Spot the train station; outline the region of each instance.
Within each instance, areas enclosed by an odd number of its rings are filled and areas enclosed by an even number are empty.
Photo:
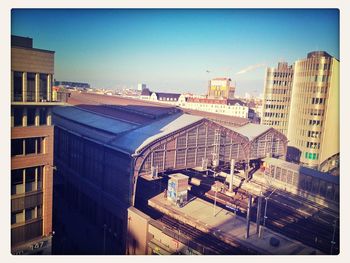
[[[187,177],[189,194],[176,201],[172,209],[190,206],[189,202],[217,203],[221,215],[226,213],[222,209],[232,210],[231,202],[243,205],[236,209],[236,214],[247,218],[245,232],[248,236],[244,242],[237,238],[232,238],[241,245],[236,246],[219,239],[227,254],[250,254],[268,252],[265,247],[249,249],[249,227],[252,220],[258,220],[257,229],[263,220],[259,217],[267,207],[258,194],[251,194],[246,190],[250,188],[272,198],[277,192],[269,192],[271,188],[253,185],[254,173],[259,172],[264,158],[285,159],[287,147],[287,138],[283,134],[268,126],[247,123],[244,119],[213,114],[207,117],[190,110],[183,111],[176,107],[133,99],[76,92],[72,92],[68,102],[71,106],[57,107],[53,110],[53,121],[55,125],[55,165],[57,169],[54,179],[54,208],[60,211],[55,213],[54,224],[59,231],[66,243],[58,244],[53,248],[64,253],[97,254],[137,254],[139,248],[149,241],[132,235],[130,211],[137,215],[145,215],[154,219],[165,217],[165,211],[157,209],[148,202],[154,198],[165,195],[170,195],[169,182],[179,174]],[[191,253],[215,254],[215,246],[208,250],[208,245],[203,243],[204,252],[191,247]],[[274,238],[271,231],[270,243],[277,239],[281,250],[279,254],[288,253],[281,248],[287,238]],[[320,253],[317,249],[304,246],[305,254]],[[158,248],[164,251],[163,244],[159,244]],[[143,216],[139,216],[140,223],[145,220]],[[220,190],[214,187],[221,183]],[[213,236],[208,230],[206,235]],[[179,225],[187,223],[177,221]],[[153,253],[154,248],[146,252]]]

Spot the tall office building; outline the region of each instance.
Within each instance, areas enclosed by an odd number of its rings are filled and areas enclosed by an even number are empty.
[[[54,51],[44,50],[33,48],[33,40],[29,38],[11,36],[11,43],[11,254],[51,254],[52,222],[52,195],[53,159],[53,128],[51,124],[51,107],[57,105],[61,106],[62,102],[52,101],[52,83],[54,71]]]
[[[215,78],[209,81],[208,94],[208,98],[213,99],[234,99],[234,97],[235,87],[231,85],[231,79],[229,78]]]
[[[329,160],[334,160],[333,157],[339,155],[339,61],[324,51],[316,51],[308,53],[307,58],[295,62],[289,119],[288,132],[287,136],[289,141],[288,145],[298,151],[300,155],[300,163],[311,168],[322,169]]]
[[[271,126],[273,127],[287,136],[288,121],[290,106],[290,100],[292,87],[293,73],[293,66],[285,62],[279,62],[277,68],[267,68],[265,80],[263,105],[262,124]]]

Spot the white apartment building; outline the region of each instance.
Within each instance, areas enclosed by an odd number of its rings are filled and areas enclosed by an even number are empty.
[[[241,101],[236,99],[230,100],[225,100],[201,98],[189,98],[185,99],[180,97],[179,102],[179,106],[184,108],[203,111],[214,113],[244,118],[248,118],[249,108],[245,103]]]

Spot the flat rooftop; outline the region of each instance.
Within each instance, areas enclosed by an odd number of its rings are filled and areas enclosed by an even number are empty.
[[[276,158],[269,157],[262,159],[262,160],[270,165],[274,165],[285,169],[291,170],[297,172],[299,171],[300,165],[285,161],[285,160],[278,159]]]
[[[68,99],[68,103],[77,107],[116,118],[132,121],[136,123],[143,124],[149,123],[153,120],[159,118],[179,112],[183,112],[192,115],[203,117],[213,121],[233,127],[237,127],[245,125],[249,123],[249,119],[201,111],[181,108],[166,104],[118,96],[112,96],[82,92],[72,92],[70,98]]]
[[[246,231],[246,219],[236,215],[233,212],[219,207],[214,208],[212,204],[196,197],[184,206],[180,208],[174,205],[164,197],[163,193],[149,199],[148,204],[152,207],[180,221],[193,226],[202,231],[211,234],[227,243],[233,242],[238,243],[242,246],[254,250],[259,254],[274,255],[299,255],[322,254],[319,250],[309,247],[299,242],[267,229],[264,230],[262,239],[256,233],[256,224],[253,222],[250,223],[250,236],[247,240],[245,237]],[[273,237],[281,241],[278,247],[270,246],[270,239]]]

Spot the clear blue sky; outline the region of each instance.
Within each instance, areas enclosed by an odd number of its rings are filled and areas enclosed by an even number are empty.
[[[34,47],[55,51],[55,79],[88,82],[94,86],[109,88],[136,87],[137,83],[145,83],[154,91],[206,93],[208,78],[228,76],[237,83],[237,93],[242,95],[246,92],[258,94],[263,92],[265,70],[267,66],[276,66],[277,62],[282,60],[291,63],[306,56],[309,51],[324,50],[339,59],[339,14],[338,9],[187,9],[35,9],[12,9],[11,34],[34,38]],[[236,74],[249,67],[252,69],[242,74]]]

